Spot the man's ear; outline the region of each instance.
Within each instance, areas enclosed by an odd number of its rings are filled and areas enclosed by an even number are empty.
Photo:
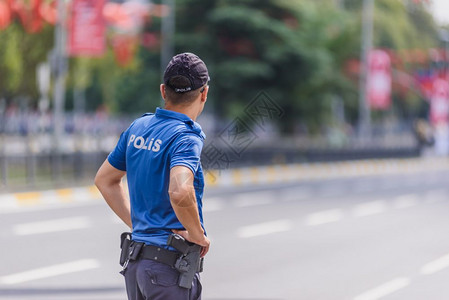
[[[162,98],[165,100],[166,96],[165,89],[165,85],[163,84],[160,85],[160,90]]]
[[[207,95],[209,90],[209,86],[206,86],[204,90],[201,94],[201,102],[206,102],[207,98]]]

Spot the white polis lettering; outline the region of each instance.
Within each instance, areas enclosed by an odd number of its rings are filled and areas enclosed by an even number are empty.
[[[137,136],[133,134],[134,135],[131,135],[128,142],[128,146],[132,145],[137,149],[142,149],[155,152],[159,152],[162,142],[160,139],[154,140],[154,138],[149,139],[148,137],[146,140],[141,136]]]
[[[134,147],[138,149],[147,149],[147,147],[145,145],[145,141],[143,137],[140,136],[136,137],[136,138],[134,142]]]
[[[162,141],[159,139],[157,139],[154,143],[153,148],[152,146],[152,151],[157,152],[160,150],[160,145],[161,147]]]
[[[129,146],[135,139],[136,137],[133,133],[133,136],[132,134],[129,140],[128,145]]]

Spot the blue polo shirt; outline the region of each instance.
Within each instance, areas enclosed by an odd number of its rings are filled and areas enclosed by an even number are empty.
[[[157,108],[155,114],[146,114],[133,122],[127,130],[122,133],[116,147],[108,156],[108,160],[111,165],[119,170],[126,171],[131,205],[131,216],[133,228],[132,238],[137,241],[167,248],[166,243],[172,229],[184,229],[183,225],[179,222],[171,205],[168,192],[170,169],[176,166],[184,166],[190,169],[194,175],[194,185],[200,220],[203,230],[202,200],[204,185],[204,179],[200,161],[200,156],[205,136],[199,124],[195,122],[184,114],[168,110]]]

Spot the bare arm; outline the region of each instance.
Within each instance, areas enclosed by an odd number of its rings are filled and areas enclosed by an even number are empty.
[[[194,176],[192,172],[189,168],[182,166],[176,166],[171,169],[170,174],[169,195],[171,204],[178,219],[187,231],[179,231],[175,232],[178,233],[185,237],[186,239],[203,247],[201,255],[204,256],[208,251],[210,245],[210,241],[204,234],[200,221],[195,192],[193,184]]]
[[[100,168],[97,173],[95,179],[95,184],[103,196],[105,200],[110,207],[121,220],[132,229],[132,225],[130,213],[130,201],[126,198],[124,189],[123,188],[122,179],[127,172],[119,170],[114,167],[106,160]]]

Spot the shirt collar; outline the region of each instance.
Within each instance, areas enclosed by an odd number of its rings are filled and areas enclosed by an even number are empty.
[[[177,112],[160,108],[158,108],[160,107],[156,108],[156,116],[164,117],[168,118],[172,118],[180,120],[187,123],[194,122],[188,116],[182,113]]]
[[[169,110],[163,109],[158,107],[156,110],[155,115],[159,117],[170,118],[179,120],[187,124],[196,132],[205,139],[206,137],[203,131],[202,130],[201,126],[186,115],[185,114]]]

